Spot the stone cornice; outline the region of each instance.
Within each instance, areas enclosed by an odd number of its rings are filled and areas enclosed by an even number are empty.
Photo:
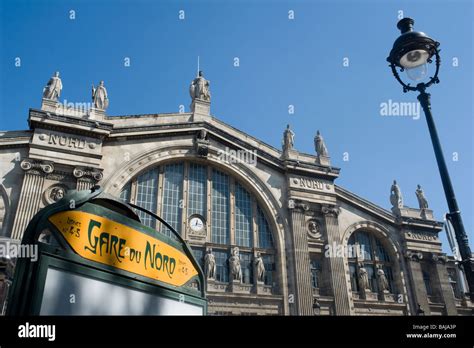
[[[422,229],[430,228],[436,231],[433,231],[437,233],[439,232],[443,229],[444,225],[444,223],[439,221],[430,220],[426,220],[421,218],[405,217],[397,217],[396,219],[396,223],[405,227],[417,228]]]
[[[351,205],[356,206],[370,214],[378,217],[392,224],[397,224],[397,225],[414,227],[422,229],[429,229],[438,232],[443,229],[443,222],[422,219],[402,217],[404,218],[397,217],[387,210],[374,204],[363,198],[339,186],[335,185],[335,187],[337,198]]]
[[[338,199],[340,199],[351,205],[354,205],[364,210],[369,213],[385,220],[390,223],[395,223],[395,217],[392,213],[385,209],[376,205],[365,199],[335,184],[335,189]]]
[[[30,109],[28,121],[30,129],[33,129],[37,127],[55,130],[59,130],[63,131],[66,130],[73,133],[82,134],[94,137],[103,137],[108,135],[113,128],[112,124],[97,120],[78,117],[65,115],[60,115],[42,110]]]
[[[271,146],[262,142],[257,139],[242,132],[213,118],[210,122],[206,121],[198,122],[186,122],[169,124],[158,124],[147,126],[130,126],[118,128],[114,127],[107,141],[113,141],[121,137],[127,137],[128,139],[145,138],[151,138],[156,139],[157,135],[169,136],[187,134],[194,134],[198,130],[204,128],[208,130],[209,136],[225,146],[234,149],[256,150],[258,158],[266,162],[277,170],[281,172],[287,171],[293,173],[298,173],[302,175],[319,176],[332,180],[338,176],[339,168],[322,166],[316,163],[305,162],[301,161],[283,161],[281,158],[281,151],[277,150]],[[307,157],[316,157],[304,154]],[[225,124],[225,128],[220,126]]]
[[[29,130],[27,131],[6,131],[0,132],[0,147],[23,147],[28,145],[31,139],[33,132]]]
[[[213,139],[224,146],[227,146],[231,149],[252,151],[256,150],[257,154],[257,161],[261,161],[272,167],[283,174],[284,170],[281,159],[265,151],[267,149],[259,147],[254,147],[240,139],[224,133],[213,125],[206,122],[188,122],[184,123],[167,124],[159,125],[154,125],[146,127],[130,127],[114,129],[107,140],[108,142],[117,140],[124,136],[128,139],[135,139],[144,138],[155,139],[159,136],[166,137],[188,135],[192,140],[196,132],[203,128],[207,130],[209,139]]]
[[[105,116],[105,120],[107,120],[111,122],[112,123],[117,120],[126,120],[130,119],[131,120],[142,119],[146,118],[155,119],[161,117],[189,117],[193,115],[192,111],[185,113],[172,113],[150,114],[141,114],[110,116]]]
[[[286,161],[285,165],[287,173],[290,174],[313,176],[317,175],[318,177],[333,181],[335,179],[339,176],[340,168],[332,167],[326,167],[318,164],[305,162],[295,161]]]

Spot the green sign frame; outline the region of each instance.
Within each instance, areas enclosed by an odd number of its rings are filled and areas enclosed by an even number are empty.
[[[153,229],[142,224],[131,206],[120,201],[116,198],[105,193],[99,187],[91,190],[79,191],[72,191],[59,201],[44,208],[36,214],[29,224],[22,240],[22,244],[37,245],[38,249],[38,259],[35,263],[29,259],[17,259],[14,278],[8,302],[7,315],[39,315],[44,293],[47,272],[51,268],[102,281],[130,289],[200,307],[202,308],[203,316],[207,314],[206,284],[204,274],[189,246],[173,228],[159,217],[148,212],[160,221],[175,234],[176,239],[171,238]],[[184,286],[175,286],[112,266],[86,259],[74,252],[60,232],[48,219],[51,215],[68,210],[80,211],[97,215],[127,226],[161,241],[181,251],[190,259],[198,274],[190,279]],[[50,230],[58,245],[48,244],[38,241],[38,237],[44,230]],[[143,208],[132,206],[146,212]]]

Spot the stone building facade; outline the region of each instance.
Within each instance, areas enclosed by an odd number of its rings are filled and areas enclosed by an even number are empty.
[[[193,82],[190,90],[192,99],[191,112],[163,114],[107,116],[104,109],[108,102],[94,100],[94,106],[87,111],[59,104],[56,97],[43,98],[41,108],[29,110],[29,130],[0,132],[0,227],[3,240],[18,244],[29,221],[38,210],[60,198],[69,190],[83,190],[99,184],[106,192],[156,212],[171,224],[191,245],[208,276],[207,289],[210,315],[418,315],[464,315],[472,313],[472,303],[464,296],[462,276],[453,258],[443,255],[439,236],[444,223],[434,220],[431,210],[409,208],[403,205],[399,192],[393,191],[393,209],[388,211],[335,184],[341,170],[331,165],[327,149],[321,136],[315,138],[316,155],[298,152],[294,146],[294,135],[289,126],[283,135],[283,149],[279,150],[210,115],[211,99],[208,82],[200,75]],[[12,271],[12,265],[3,259],[2,293],[5,298]],[[142,222],[164,233],[170,233],[146,215],[141,215]]]

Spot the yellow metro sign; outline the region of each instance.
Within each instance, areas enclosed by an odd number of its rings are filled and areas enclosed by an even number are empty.
[[[50,222],[55,225],[75,252],[84,258],[157,280],[175,286],[182,286],[198,273],[191,261],[183,252],[164,242],[123,224],[108,219],[94,214],[78,211],[63,211],[49,217]]]

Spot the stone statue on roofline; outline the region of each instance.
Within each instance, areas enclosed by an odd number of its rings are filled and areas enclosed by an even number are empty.
[[[210,90],[210,81],[206,80],[202,71],[199,71],[198,75],[192,82],[189,89],[192,100],[198,99],[210,102],[211,97]]]
[[[422,189],[420,185],[417,185],[417,188],[415,192],[418,200],[419,206],[420,210],[424,210],[428,209],[428,203],[423,190]]]
[[[328,151],[323,138],[321,135],[319,129],[314,139],[315,149],[315,150],[318,155],[318,156],[329,157]]]
[[[43,98],[46,99],[57,101],[60,96],[62,88],[62,82],[59,76],[59,72],[55,72],[54,76],[52,76],[43,90]]]
[[[93,104],[96,109],[105,110],[106,110],[109,105],[109,101],[107,93],[107,91],[104,85],[104,81],[100,81],[99,86],[98,85],[96,89],[93,84],[92,87],[92,96]]]
[[[391,187],[390,196],[390,201],[392,205],[392,207],[397,208],[403,208],[403,199],[402,194],[400,188],[397,183],[395,179]]]
[[[294,145],[294,143],[295,133],[290,129],[290,125],[288,124],[283,134],[283,150],[289,150],[293,149]]]

